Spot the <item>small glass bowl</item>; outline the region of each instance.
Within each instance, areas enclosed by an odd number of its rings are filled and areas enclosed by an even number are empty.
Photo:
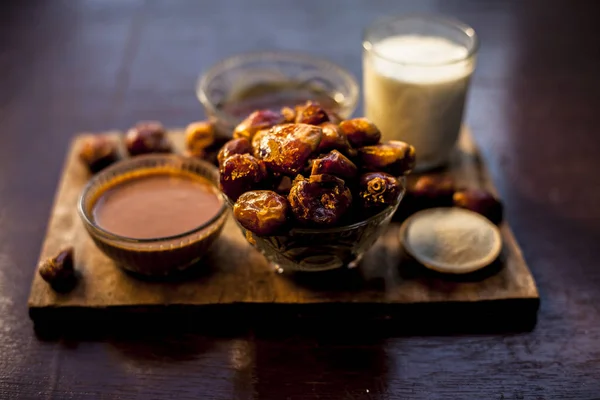
[[[93,177],[84,188],[78,203],[78,211],[85,227],[99,249],[121,267],[137,274],[149,276],[164,276],[186,269],[202,258],[220,234],[227,217],[227,206],[225,200],[213,218],[195,229],[172,236],[146,239],[135,239],[114,234],[104,229],[95,223],[92,213],[94,204],[100,193],[108,188],[114,180],[132,173],[145,170],[192,173],[205,178],[218,187],[218,170],[212,165],[204,161],[173,154],[152,154],[138,156],[121,161],[105,169]],[[215,192],[219,194],[218,188]]]
[[[223,110],[222,105],[227,102],[232,94],[259,84],[277,88],[292,82],[299,87],[306,88],[310,87],[323,91],[333,98],[337,104],[336,112],[341,118],[346,119],[350,117],[356,108],[359,97],[359,86],[355,77],[347,70],[332,62],[302,53],[284,52],[258,52],[238,55],[219,62],[199,77],[196,89],[197,96],[204,107],[207,115],[214,123],[221,136],[231,136],[233,129],[246,116],[255,110],[251,108],[234,113]]]
[[[399,195],[395,204],[388,207],[365,220],[344,226],[325,229],[315,229],[293,228],[284,235],[268,236],[259,236],[246,229],[235,221],[250,244],[262,253],[277,271],[323,271],[335,269],[347,266],[351,268],[356,267],[364,255],[385,231],[405,194],[406,178],[402,176],[401,181],[404,189]],[[230,207],[233,207],[233,203],[228,197],[224,195]]]

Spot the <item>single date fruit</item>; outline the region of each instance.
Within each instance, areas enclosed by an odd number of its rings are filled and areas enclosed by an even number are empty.
[[[333,150],[328,154],[321,158],[318,158],[312,161],[312,166],[311,175],[319,175],[324,174],[333,175],[341,178],[348,179],[355,177],[358,172],[358,170],[355,164],[337,150]]]
[[[55,256],[45,260],[39,265],[39,274],[56,292],[66,292],[72,290],[76,283],[76,278],[74,266],[74,251],[73,247],[68,247],[59,251],[59,253]]]
[[[258,158],[259,151],[260,147],[260,142],[265,134],[269,132],[269,130],[261,130],[256,133],[252,139],[251,143],[252,153],[254,156]]]
[[[346,136],[342,132],[338,125],[330,122],[327,122],[319,125],[323,130],[322,139],[317,150],[320,153],[325,153],[331,150],[337,150],[347,155],[354,156],[355,154],[355,150],[351,146]]]
[[[245,228],[256,234],[265,236],[276,234],[286,224],[290,207],[286,198],[270,190],[257,190],[246,192],[238,198],[233,208],[234,218]]]
[[[356,119],[345,120],[340,123],[339,126],[342,132],[346,136],[353,147],[360,147],[377,144],[381,138],[381,133],[374,123],[365,118],[354,118]]]
[[[237,139],[232,139],[225,143],[218,153],[217,158],[219,165],[222,165],[225,160],[229,157],[235,154],[246,154],[251,152],[251,146],[249,141],[245,138],[239,138]]]
[[[280,111],[284,118],[284,122],[289,123],[294,123],[294,122],[296,118],[296,110],[292,108],[288,107],[283,107]]]
[[[453,179],[449,176],[444,176],[426,175],[418,178],[409,191],[416,201],[422,204],[423,208],[440,207],[448,207],[453,205],[453,197],[455,190],[455,184]]]
[[[499,200],[490,193],[484,190],[476,189],[464,189],[455,192],[453,196],[453,201],[455,206],[467,209],[478,213],[486,217],[494,224],[499,224],[503,219],[503,205]]]
[[[206,148],[212,145],[215,139],[215,130],[213,124],[208,121],[200,121],[189,124],[186,128],[185,133],[185,145],[188,154],[193,157],[204,157]]]
[[[358,149],[358,155],[362,168],[367,171],[377,171],[386,172],[392,175],[397,176],[405,175],[411,172],[415,165],[415,151],[414,147],[404,142],[398,141],[391,141],[370,146],[366,146]]]
[[[327,227],[334,226],[344,215],[350,208],[352,201],[352,195],[349,189],[345,186],[344,181],[334,176],[328,175],[314,175],[307,179],[299,175],[294,181],[288,197],[289,202],[293,213],[296,219],[302,224],[323,227]]]
[[[297,108],[295,122],[314,125],[318,125],[325,122],[329,121],[329,117],[326,111],[317,102],[308,101],[306,104]]]
[[[322,137],[322,130],[320,127],[306,124],[285,124],[283,125],[278,125],[261,135],[260,139],[255,143],[254,153],[256,157],[264,161],[266,165],[272,172],[287,175],[295,175],[305,166],[311,155],[318,147]]]
[[[234,154],[224,160],[220,168],[220,188],[232,201],[236,201],[241,194],[248,191],[260,188],[261,184],[267,179],[267,172],[264,163],[249,154]]]
[[[270,128],[274,126],[285,122],[285,118],[281,113],[266,109],[267,110],[259,110],[252,113],[239,124],[235,127],[233,134],[233,138],[246,138],[251,142],[253,137],[258,131]]]
[[[359,182],[359,197],[362,207],[366,209],[383,208],[395,204],[402,192],[403,187],[400,181],[395,177],[389,174],[382,172],[371,172],[361,175]]]
[[[85,140],[80,151],[79,156],[82,161],[92,173],[96,173],[118,160],[119,156],[116,143],[107,137],[102,135],[94,135]]]
[[[150,153],[167,153],[172,151],[172,146],[166,135],[166,130],[160,122],[156,121],[141,121],[128,130],[125,139],[127,149],[130,155],[133,156]]]

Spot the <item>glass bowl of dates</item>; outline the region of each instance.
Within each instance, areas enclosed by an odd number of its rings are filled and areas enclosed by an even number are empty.
[[[218,155],[220,188],[233,211],[234,218],[247,240],[269,260],[275,269],[282,271],[321,271],[357,265],[365,253],[385,231],[406,191],[406,177],[415,165],[415,148],[409,144],[398,141],[381,142],[381,133],[373,123],[364,118],[332,120],[325,109],[317,102],[311,100],[291,108],[284,108],[278,112],[263,110],[254,111],[233,130],[233,138],[221,148]],[[270,117],[278,113],[285,116],[287,123]]]
[[[355,110],[359,96],[359,86],[355,77],[348,71],[335,63],[303,53],[285,52],[254,52],[234,56],[217,63],[199,77],[196,89],[197,95],[204,108],[207,115],[215,125],[220,136],[230,137],[232,130],[246,116],[256,109],[268,109],[276,111],[285,106],[291,107],[309,100],[316,100],[326,108],[333,118],[348,118]]]
[[[208,162],[175,154],[145,154],[120,161],[104,169],[93,177],[84,188],[79,200],[78,211],[86,229],[98,248],[119,266],[138,275],[158,277],[165,277],[187,269],[198,262],[208,251],[221,233],[228,214],[228,207],[218,188],[218,169]]]

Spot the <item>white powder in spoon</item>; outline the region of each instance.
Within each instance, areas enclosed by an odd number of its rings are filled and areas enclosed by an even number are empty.
[[[483,217],[473,212],[457,208],[442,208],[438,209],[432,209],[417,214],[409,220],[404,239],[408,250],[416,258],[424,264],[451,272],[468,272],[487,265],[496,258],[501,246],[501,239],[497,228]]]

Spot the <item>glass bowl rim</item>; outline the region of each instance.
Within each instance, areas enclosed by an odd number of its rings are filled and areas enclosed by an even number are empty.
[[[89,191],[104,177],[113,173],[117,176],[129,171],[123,171],[119,172],[122,168],[142,162],[146,160],[152,161],[171,160],[182,160],[200,165],[214,172],[218,175],[218,171],[216,167],[206,161],[184,156],[179,154],[156,154],[149,154],[139,155],[119,161],[112,165],[102,170],[89,179],[82,191],[79,197],[77,206],[78,212],[85,225],[93,230],[94,234],[105,239],[122,242],[130,244],[151,244],[179,239],[202,231],[211,226],[221,218],[227,210],[227,202],[217,185],[210,181],[211,185],[216,188],[216,195],[221,199],[221,206],[215,215],[206,222],[197,227],[178,234],[168,236],[152,238],[133,238],[113,233],[99,226],[89,212],[85,209],[84,200]],[[140,169],[151,169],[154,167],[140,167]],[[203,175],[191,172],[196,175],[204,177]]]
[[[409,13],[407,14],[395,15],[378,18],[371,22],[367,27],[363,29],[362,38],[362,46],[364,51],[371,52],[382,59],[395,64],[419,67],[429,67],[433,68],[458,64],[470,59],[477,54],[480,44],[479,36],[473,27],[456,18],[444,15],[423,13]],[[429,22],[434,22],[447,27],[456,28],[461,31],[473,41],[467,50],[467,54],[462,58],[445,62],[432,64],[410,62],[402,62],[391,59],[377,52],[368,36],[380,26],[395,22],[407,21],[408,20],[421,20]]]
[[[209,84],[220,72],[237,68],[244,65],[247,61],[276,60],[280,60],[300,64],[308,64],[316,66],[320,69],[322,68],[332,70],[346,82],[350,88],[348,98],[342,105],[353,108],[357,105],[359,98],[359,84],[357,78],[348,70],[339,64],[324,58],[321,58],[306,52],[290,51],[279,51],[271,50],[269,51],[251,51],[234,55],[224,59],[214,64],[199,76],[196,85],[196,94],[199,100],[217,119],[226,121],[233,124],[237,123],[238,119],[227,113],[220,110],[216,106],[210,99],[207,93],[207,89]]]
[[[269,235],[264,237],[290,236],[295,234],[302,235],[308,235],[327,234],[350,231],[358,228],[367,224],[381,216],[400,204],[406,193],[406,177],[403,176],[398,178],[402,181],[403,187],[395,203],[386,207],[377,213],[363,220],[346,225],[329,228],[293,228],[288,231],[288,234],[282,235]],[[226,202],[232,209],[234,203],[223,193]]]

